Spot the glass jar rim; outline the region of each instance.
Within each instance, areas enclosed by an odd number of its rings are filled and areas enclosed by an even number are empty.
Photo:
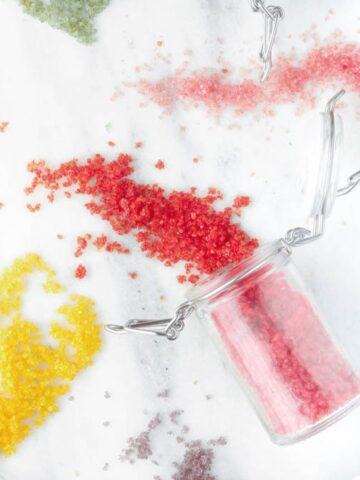
[[[283,240],[268,244],[258,248],[252,256],[247,258],[236,264],[232,264],[209,276],[187,291],[186,298],[192,303],[201,303],[207,301],[216,297],[240,282],[245,281],[249,276],[259,272],[263,268],[263,274],[266,275],[275,268],[285,265],[289,260],[291,253],[291,249],[285,244]]]

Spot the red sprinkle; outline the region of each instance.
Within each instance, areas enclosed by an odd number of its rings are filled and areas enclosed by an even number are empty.
[[[248,197],[242,196],[238,196],[234,199],[232,207],[234,212],[237,216],[240,216],[241,214],[242,208],[248,206],[250,203],[250,198]]]
[[[79,264],[77,268],[75,270],[75,277],[79,279],[83,279],[87,274],[87,269],[81,264]]]
[[[107,143],[110,147],[114,147],[116,144],[116,143],[112,141],[108,141]]]
[[[203,104],[210,109],[217,110],[233,106],[239,114],[253,110],[259,106],[269,113],[272,106],[279,104],[292,103],[296,98],[312,104],[318,93],[318,87],[325,85],[333,87],[338,85],[360,95],[360,46],[332,40],[331,42],[319,47],[311,48],[303,59],[299,60],[293,54],[278,58],[270,76],[266,83],[260,85],[258,80],[247,79],[236,82],[230,82],[224,71],[216,72],[208,70],[196,71],[187,76],[183,71],[174,76],[157,81],[141,80],[138,86],[138,90],[160,106],[168,107],[179,101],[190,102],[195,106]]]
[[[74,253],[75,257],[81,256],[84,252],[91,244],[96,247],[98,251],[106,250],[107,252],[114,253],[118,253],[127,254],[131,251],[129,249],[123,246],[117,241],[111,242],[109,241],[107,236],[103,234],[99,236],[92,240],[93,236],[88,233],[83,236],[77,236],[77,248]]]
[[[41,185],[51,192],[71,188],[75,194],[91,196],[85,207],[93,214],[99,215],[112,226],[113,230],[120,235],[132,233],[147,256],[156,258],[169,266],[181,261],[190,262],[199,273],[211,273],[231,263],[237,262],[251,255],[258,244],[257,240],[251,238],[236,224],[231,222],[232,208],[218,211],[212,206],[217,199],[222,198],[221,193],[214,188],[209,189],[208,195],[204,197],[195,197],[195,190],[188,192],[173,191],[168,194],[158,185],[140,184],[128,177],[134,172],[130,155],[120,154],[116,160],[107,163],[104,157],[96,155],[82,165],[76,160],[72,160],[52,169],[43,161],[31,162],[27,168],[33,175],[32,184],[25,190],[28,195]],[[127,254],[127,249],[115,242],[108,248]]]
[[[165,164],[162,160],[158,160],[155,164],[155,168],[159,169],[160,170],[161,170],[165,168]]]
[[[87,247],[88,246],[88,242],[91,238],[91,234],[85,234],[87,235],[77,237],[77,248],[75,252],[74,253],[75,257],[78,257],[82,255],[84,251]]]
[[[130,278],[134,279],[138,278],[138,273],[134,271],[133,272],[129,272],[128,274]]]

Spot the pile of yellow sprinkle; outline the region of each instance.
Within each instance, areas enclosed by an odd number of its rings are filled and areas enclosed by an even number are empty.
[[[52,322],[50,328],[50,335],[57,340],[57,348],[46,345],[38,328],[35,324],[26,320],[22,314],[22,298],[26,288],[27,276],[33,272],[43,272],[46,276],[43,288],[46,293],[58,293],[65,290],[56,281],[54,272],[37,254],[28,254],[24,258],[16,259],[10,267],[6,268],[0,276],[0,451],[7,455],[13,453],[17,444],[26,437],[34,426],[40,426],[49,415],[58,410],[57,397],[66,393],[70,387],[70,383],[79,372],[91,364],[94,354],[101,348],[100,327],[97,323],[93,300],[79,295],[70,295],[70,302],[60,307],[57,311],[64,317],[65,323]],[[1,323],[5,324],[2,328]]]

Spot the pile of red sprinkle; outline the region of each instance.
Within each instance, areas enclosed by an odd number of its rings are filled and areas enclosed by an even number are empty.
[[[240,228],[239,224],[232,223],[233,208],[226,208],[222,211],[215,210],[213,203],[222,196],[216,189],[210,188],[207,196],[199,197],[195,195],[196,188],[189,192],[173,191],[168,194],[159,185],[139,184],[129,177],[133,172],[132,159],[129,155],[121,154],[115,160],[108,162],[99,153],[82,165],[76,160],[72,160],[52,169],[43,161],[33,161],[27,166],[33,177],[32,184],[25,190],[28,195],[41,186],[49,191],[48,200],[53,201],[56,192],[62,190],[68,198],[72,198],[69,190],[78,195],[85,195],[90,199],[85,205],[92,214],[99,215],[110,224],[114,231],[120,235],[132,233],[147,256],[157,258],[168,267],[180,261],[185,261],[186,279],[194,283],[198,280],[198,273],[211,273],[231,263],[238,262],[251,255],[258,244],[256,240],[251,238]],[[250,200],[246,197],[240,197],[234,202],[237,215],[241,206],[247,205]],[[78,238],[78,256],[90,238]],[[127,253],[127,249],[123,249],[122,253]]]

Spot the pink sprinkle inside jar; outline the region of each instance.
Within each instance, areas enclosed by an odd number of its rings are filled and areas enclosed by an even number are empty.
[[[207,282],[193,289],[191,294],[199,298],[219,287],[219,295],[213,295],[197,309],[198,316],[203,319],[220,349],[225,354],[232,369],[243,386],[272,439],[279,444],[287,444],[306,438],[333,423],[360,400],[360,377],[353,369],[345,354],[330,333],[323,316],[301,280],[291,260],[291,252],[285,244],[279,242],[262,249],[253,257],[234,267],[228,269]],[[228,283],[227,289],[221,288]]]

